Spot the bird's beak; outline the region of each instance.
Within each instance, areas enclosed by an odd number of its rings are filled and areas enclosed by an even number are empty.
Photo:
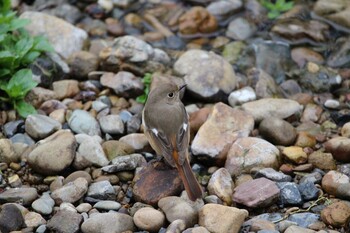
[[[178,89],[179,92],[188,85],[186,84],[182,84],[184,85],[179,86],[179,91]]]

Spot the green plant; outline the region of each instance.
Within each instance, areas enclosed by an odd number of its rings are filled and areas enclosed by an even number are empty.
[[[152,78],[152,74],[148,73],[145,73],[144,77],[143,77],[142,81],[144,84],[144,94],[141,95],[136,98],[136,101],[143,104],[146,102],[148,95],[150,91],[150,86]]]
[[[286,0],[276,0],[274,4],[272,1],[274,0],[260,0],[261,4],[268,10],[268,17],[269,19],[273,19],[277,18],[280,14],[289,10],[293,8],[294,4],[294,1],[286,2]]]
[[[10,7],[10,0],[3,0],[0,4],[0,88],[3,92],[0,92],[0,100],[11,103],[20,115],[24,117],[35,112],[35,110],[31,105],[24,101],[24,98],[31,89],[37,85],[32,78],[32,74],[31,70],[27,68],[37,58],[44,52],[49,52],[54,51],[52,47],[44,37],[40,36],[31,37],[23,27],[30,23],[30,21],[26,19],[20,19],[16,16],[16,12],[12,11]]]

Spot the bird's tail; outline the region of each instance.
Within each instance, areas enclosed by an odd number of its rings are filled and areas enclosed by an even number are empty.
[[[184,184],[184,186],[190,200],[193,201],[194,201],[199,198],[202,198],[202,189],[197,180],[191,168],[187,158],[186,158],[183,164],[182,165],[178,165],[177,163],[177,167],[181,179]]]

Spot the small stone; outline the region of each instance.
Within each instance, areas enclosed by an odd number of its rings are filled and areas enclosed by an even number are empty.
[[[232,143],[240,137],[247,137],[254,126],[254,122],[251,116],[242,111],[233,109],[227,105],[220,103],[215,104],[211,113],[206,122],[201,127],[193,140],[191,147],[192,153],[201,159],[201,155],[206,155],[203,159],[214,160],[218,163],[223,163],[226,158],[228,150]]]
[[[94,118],[86,111],[78,109],[77,109],[75,110],[74,110],[71,116],[68,121],[69,127],[76,133],[82,133],[87,134],[92,136],[95,135],[99,135],[101,134],[99,125],[95,118]]]
[[[85,51],[78,51],[73,53],[69,56],[69,57],[67,61],[70,68],[71,73],[72,77],[75,77],[81,79],[87,78],[87,77],[90,72],[98,70],[99,62],[98,58],[95,54]]]
[[[198,226],[200,227],[197,227],[189,228],[182,232],[183,233],[211,233],[204,227]]]
[[[277,170],[280,165],[279,162],[279,156],[280,152],[275,146],[268,142],[262,139],[254,137],[244,137],[236,140],[232,145],[230,149],[226,160],[225,167],[229,172],[233,176],[237,176],[244,173],[250,173],[252,169],[259,168],[269,167],[273,168]]]
[[[288,122],[274,117],[270,117],[265,119],[260,123],[259,128],[259,133],[267,140],[276,145],[289,146],[293,144],[297,136],[295,128]]]
[[[109,181],[105,180],[103,181],[101,181],[93,183],[90,185],[86,196],[101,200],[115,200],[116,192],[112,185],[111,185]]]
[[[124,124],[122,120],[119,115],[108,115],[106,116],[101,116],[103,117],[99,118],[99,122],[102,130],[104,133],[113,134],[123,134],[124,132]]]
[[[23,187],[19,188],[12,188],[8,189],[1,193],[0,194],[0,203],[18,202],[24,204],[22,205],[27,206],[29,205],[37,198],[38,194],[36,189],[34,188],[28,188]]]
[[[142,164],[146,162],[144,158],[141,154],[130,154],[132,155],[119,156],[113,159],[112,161],[112,165],[103,166],[102,171],[109,173],[113,173],[121,171],[128,171],[136,169],[137,167],[141,167]]]
[[[313,148],[316,144],[316,137],[309,133],[304,131],[300,131],[302,132],[298,132],[298,135],[295,144],[295,146],[302,147],[304,148],[307,147]]]
[[[154,232],[158,232],[165,222],[165,218],[164,214],[160,211],[150,207],[145,207],[140,209],[134,214],[133,220],[136,226],[140,229],[145,231]]]
[[[48,229],[53,232],[70,233],[75,233],[79,232],[80,226],[83,220],[83,218],[80,214],[70,211],[64,210],[60,210],[48,221],[47,226]]]
[[[106,200],[104,201],[100,201],[96,203],[93,207],[97,209],[102,210],[108,211],[109,210],[113,210],[117,211],[118,210],[121,208],[121,204],[117,202],[113,201]]]
[[[275,182],[273,182],[265,178],[259,178],[254,180],[248,181],[236,187],[234,191],[233,197],[233,201],[244,205],[250,207],[263,207],[268,206],[276,202],[280,194],[280,191]]]
[[[350,162],[350,138],[344,137],[338,137],[328,140],[325,144],[324,142],[324,146],[327,152],[330,152],[333,156],[335,160],[342,162]]]
[[[35,212],[30,212],[26,214],[24,219],[25,221],[26,226],[29,227],[36,228],[43,224],[46,224],[46,220],[39,214]]]
[[[61,100],[67,98],[73,97],[79,93],[79,85],[78,81],[74,80],[63,80],[59,81],[53,82],[52,87],[53,85],[53,90],[55,93],[57,99]]]
[[[346,184],[350,183],[350,178],[347,176],[339,172],[335,171],[329,171],[322,179],[322,187],[328,194],[332,195],[336,195],[337,193],[337,188],[342,184]]]
[[[291,51],[291,56],[293,60],[297,63],[300,68],[304,67],[305,66],[307,62],[312,62],[318,64],[322,64],[324,63],[324,59],[321,54],[318,53],[306,47],[296,47],[298,48],[293,48]]]
[[[315,104],[310,103],[308,104],[307,104],[302,114],[300,121],[303,122],[309,122],[307,121],[317,122],[320,118],[323,111],[323,109],[319,106]]]
[[[284,232],[285,233],[316,233],[316,231],[309,229],[298,226],[292,225],[293,226],[289,226]]]
[[[76,210],[74,205],[70,203],[64,202],[60,204],[59,209],[60,211],[64,210],[62,211],[70,211],[76,213],[77,213],[77,210]]]
[[[4,162],[8,164],[9,164],[12,162],[18,162],[20,158],[14,151],[13,145],[10,139],[0,139],[0,162]]]
[[[233,181],[230,174],[229,173],[225,168],[220,168],[212,175],[209,181],[208,186],[209,194],[218,196],[218,197],[228,205],[231,205],[232,201],[232,197],[234,185]]]
[[[109,162],[106,156],[100,143],[96,138],[97,137],[92,137],[87,135],[81,134],[77,134],[76,137],[77,141],[81,141],[81,142],[77,150],[79,154],[83,156],[85,160],[96,166],[101,167],[106,166]]]
[[[29,115],[26,119],[25,123],[25,127],[26,133],[30,136],[35,139],[42,139],[50,135],[56,131],[62,128],[61,124],[57,121],[51,118],[44,115],[34,114],[33,115]]]
[[[297,164],[302,164],[306,162],[308,157],[307,155],[303,150],[303,148],[295,146],[291,146],[289,147],[285,147],[282,152],[282,153],[285,157],[287,159]]]
[[[280,119],[284,119],[293,115],[301,111],[302,107],[299,103],[293,100],[285,99],[280,99],[267,98],[245,103],[242,106],[243,110],[253,116],[255,121],[259,122],[266,118],[272,117],[276,117]]]
[[[81,231],[84,233],[109,233],[113,232],[120,233],[129,231],[133,232],[136,230],[133,221],[132,217],[125,214],[119,213],[112,212],[108,213],[97,213],[91,216],[86,221],[85,220],[81,226]]]
[[[166,231],[166,233],[181,232],[183,232],[186,228],[185,222],[183,220],[179,219],[175,220],[168,226],[168,227]]]
[[[298,186],[299,191],[303,200],[305,201],[314,200],[317,198],[320,192],[320,190],[316,187],[314,183],[309,181],[305,181],[307,182],[300,183]]]
[[[302,204],[302,200],[301,195],[296,184],[292,182],[277,182],[276,184],[280,190],[280,199],[279,201],[282,206],[287,205],[300,205]]]
[[[332,154],[330,153],[325,153],[319,150],[312,153],[308,156],[308,162],[312,164],[315,167],[324,170],[335,170],[336,168],[336,162],[333,158]]]
[[[238,233],[245,219],[249,214],[247,210],[215,204],[206,204],[200,209],[199,214],[199,225],[204,227],[211,232],[215,233],[230,232],[234,233]]]
[[[19,208],[14,204],[8,204],[3,206],[2,205],[2,209],[0,213],[0,231],[6,233],[6,232],[19,231],[25,226],[25,222],[22,214]]]
[[[340,104],[339,101],[330,99],[329,99],[325,101],[324,106],[331,109],[335,109],[339,108]]]
[[[338,201],[340,202],[333,203],[325,207],[321,212],[321,217],[324,222],[328,225],[330,225],[336,228],[345,226],[348,222],[350,218],[350,207],[347,203],[343,201]]]
[[[37,213],[44,215],[48,215],[52,213],[55,202],[47,192],[46,193],[42,193],[44,194],[38,199],[33,202],[31,206]]]
[[[264,169],[260,169],[255,175],[256,178],[264,177],[270,180],[277,182],[290,182],[292,179],[292,177],[281,172],[277,172],[277,171],[271,168],[262,168]]]
[[[88,183],[86,179],[84,178],[78,178],[72,182],[68,183],[62,187],[52,192],[51,196],[55,201],[55,203],[59,205],[63,202],[73,203],[77,201],[83,197],[84,196],[88,189]]]
[[[182,198],[173,196],[168,196],[170,197],[165,197],[159,200],[158,205],[162,210],[165,214],[168,221],[171,222],[176,221],[174,220],[180,219],[184,221],[187,228],[190,227],[194,226],[195,222],[196,224],[198,220],[198,214],[196,210],[188,203],[184,200]]]
[[[349,122],[347,123],[346,123],[342,126],[341,130],[341,134],[343,137],[347,137],[350,138],[350,122]]]
[[[182,188],[182,182],[180,178],[176,169],[170,169],[166,164],[156,165],[162,168],[155,168],[152,164],[148,163],[141,171],[137,173],[134,179],[133,193],[135,200],[148,204],[152,205],[156,205],[161,198],[169,196],[177,195],[181,192]]]
[[[102,147],[107,157],[110,161],[119,156],[128,155],[132,154],[135,152],[134,150],[129,144],[122,142],[114,140],[111,140],[103,142]]]
[[[240,105],[244,103],[256,100],[256,94],[254,90],[254,89],[249,86],[245,87],[244,87],[241,89],[231,92],[228,98],[228,103],[229,101],[230,106],[235,107],[236,105]]]
[[[87,203],[83,203],[79,204],[76,208],[76,210],[80,213],[85,213],[89,212],[92,208],[91,204]]]
[[[36,144],[36,146],[28,156],[28,163],[33,169],[39,173],[51,175],[56,174],[62,171],[70,165],[74,159],[76,147],[76,141],[73,135],[70,131],[66,130],[60,130]],[[50,151],[50,153],[46,152]]]
[[[86,179],[89,185],[92,181],[91,175],[88,172],[84,171],[77,171],[72,173],[64,179],[63,183],[64,185],[70,182],[72,182],[78,178],[81,177]]]
[[[133,133],[122,137],[122,138],[119,139],[119,141],[127,144],[131,146],[135,152],[144,151],[145,147],[149,146],[149,143],[147,137],[142,133]]]
[[[244,18],[240,17],[237,17],[239,18],[236,18],[229,23],[226,33],[226,36],[233,39],[237,41],[245,40],[251,37],[256,31],[256,26]]]
[[[320,219],[320,215],[312,213],[307,212],[305,213],[296,213],[289,216],[288,219],[290,221],[295,222],[299,225],[298,226],[307,228],[308,227],[313,224],[318,222]]]
[[[40,87],[34,87],[33,89],[29,91],[30,92],[26,95],[25,99],[28,103],[32,104],[35,108],[39,108],[43,102],[56,98],[55,93],[54,91]]]

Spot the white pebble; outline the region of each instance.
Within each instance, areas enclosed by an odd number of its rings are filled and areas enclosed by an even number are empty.
[[[230,105],[231,106],[233,107],[239,104],[245,103],[251,101],[256,100],[256,94],[252,87],[247,86],[239,90],[233,91],[229,96],[228,101]]]

